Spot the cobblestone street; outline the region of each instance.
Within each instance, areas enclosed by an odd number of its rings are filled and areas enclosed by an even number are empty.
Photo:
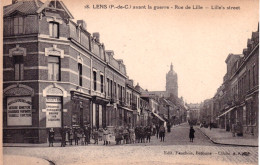
[[[58,147],[49,148],[47,147],[4,147],[4,154],[13,155],[31,156],[46,159],[51,161],[58,165],[71,164],[85,164],[89,163],[102,164],[120,164],[124,163],[133,164],[257,164],[258,160],[258,147],[240,147],[224,146],[213,144],[208,138],[204,136],[198,128],[195,129],[195,139],[194,143],[189,142],[188,135],[188,125],[183,125],[172,128],[172,132],[170,134],[166,134],[165,142],[160,142],[160,140],[153,136],[151,142],[152,143],[142,143],[122,145],[99,146],[95,146],[92,144],[88,146],[71,146],[62,148]]]

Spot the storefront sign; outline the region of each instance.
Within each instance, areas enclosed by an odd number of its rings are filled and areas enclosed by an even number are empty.
[[[7,125],[10,126],[28,126],[32,125],[32,108],[31,97],[8,97],[7,100]]]
[[[49,128],[61,127],[61,112],[62,106],[61,97],[47,97],[46,100],[46,127]]]

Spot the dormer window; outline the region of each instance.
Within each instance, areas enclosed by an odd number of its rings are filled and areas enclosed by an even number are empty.
[[[59,38],[59,24],[56,22],[49,22],[49,33],[50,37],[55,38]]]
[[[23,34],[24,29],[23,28],[24,22],[23,17],[15,17],[14,20],[14,33],[15,35],[19,34]]]

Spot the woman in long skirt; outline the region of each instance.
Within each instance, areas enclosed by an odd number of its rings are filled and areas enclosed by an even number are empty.
[[[194,136],[195,131],[191,125],[189,133],[190,142],[193,142]]]

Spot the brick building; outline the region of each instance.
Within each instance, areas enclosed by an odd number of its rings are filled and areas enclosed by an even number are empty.
[[[122,60],[116,60],[113,56],[113,51],[106,51],[104,44],[101,43],[99,33],[90,34],[86,28],[86,24],[82,19],[75,22],[72,21],[73,17],[64,4],[60,1],[48,1],[44,3],[32,0],[33,1],[13,1],[13,4],[4,7],[4,52],[3,59],[4,63],[3,70],[3,118],[4,142],[46,142],[47,138],[47,130],[53,127],[57,133],[61,127],[82,127],[89,123],[92,127],[97,127],[114,126],[118,125],[118,120],[119,114],[117,110],[120,103],[125,101],[125,86],[127,77],[125,66]]]

